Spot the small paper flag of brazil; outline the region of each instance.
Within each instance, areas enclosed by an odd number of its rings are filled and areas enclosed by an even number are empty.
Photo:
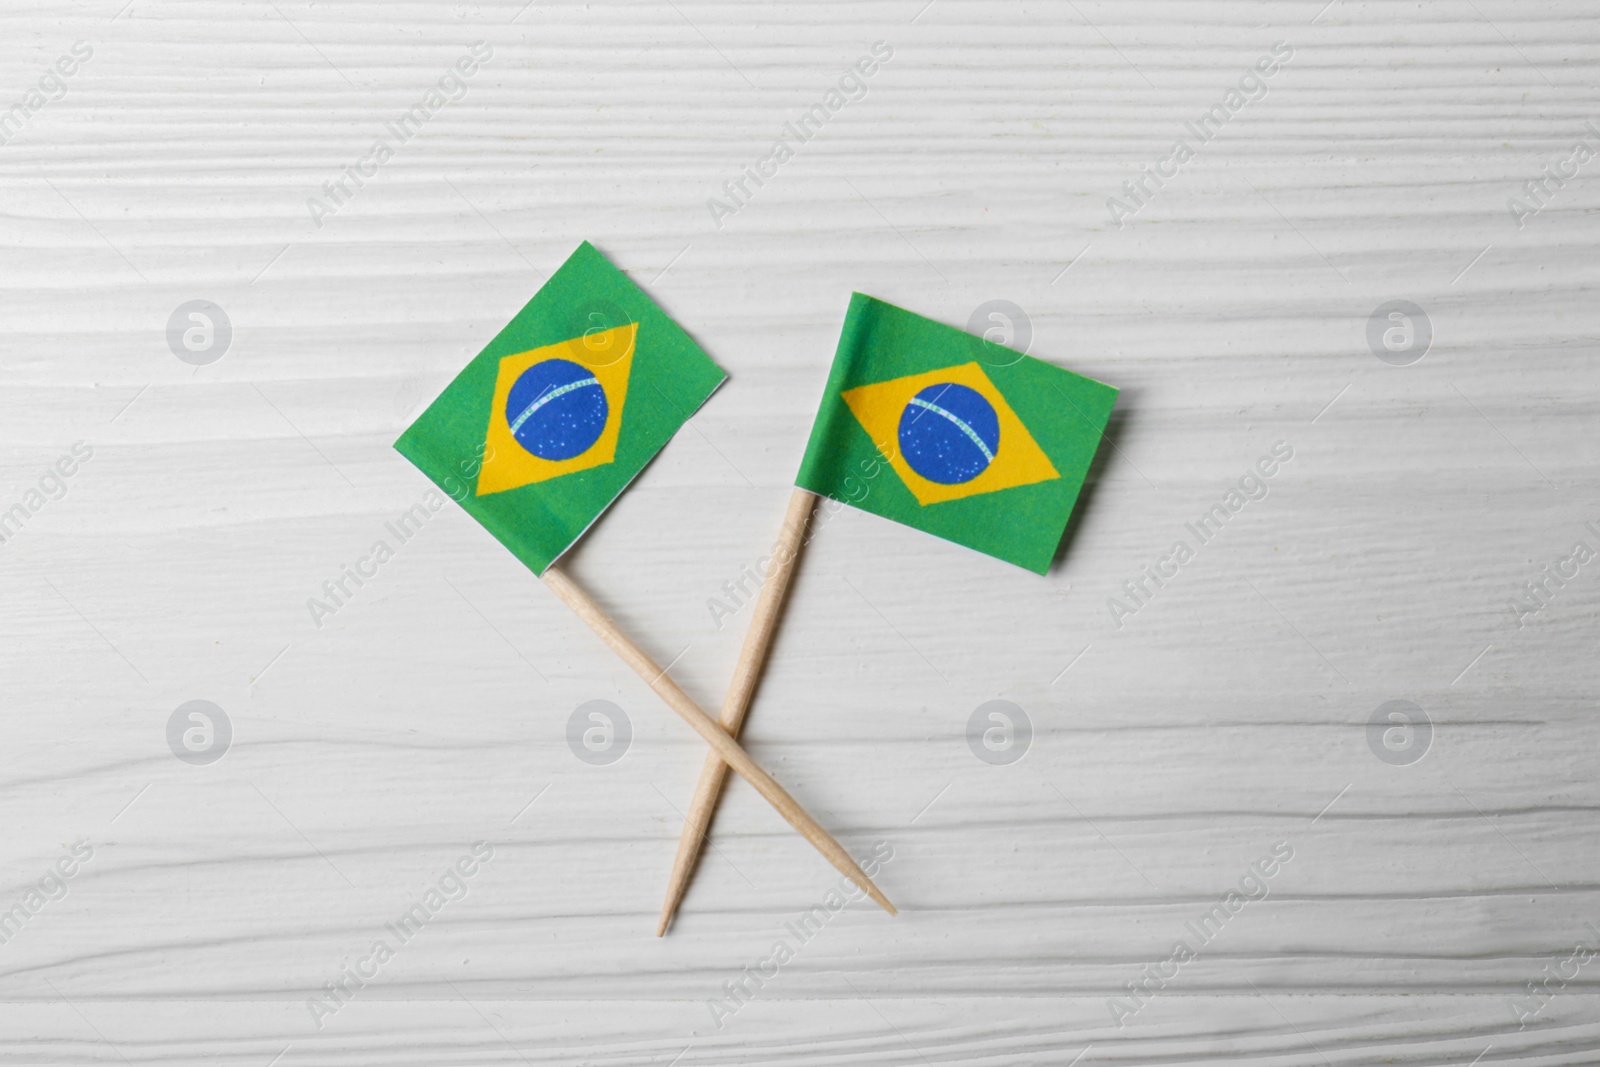
[[[473,359],[395,444],[396,449],[445,491],[535,573],[541,574],[571,546],[723,381],[725,375],[685,333],[600,252],[585,241],[499,334]]]
[[[1118,390],[857,292],[851,300],[831,372],[796,485],[1043,574],[1048,570],[1107,424]]]

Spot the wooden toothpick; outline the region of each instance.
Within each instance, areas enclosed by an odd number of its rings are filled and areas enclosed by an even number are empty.
[[[543,581],[562,600],[687,723],[710,745],[718,757],[746,780],[839,871],[860,886],[892,916],[898,911],[838,842],[807,813],[778,782],[763,770],[718,722],[703,710],[641,649],[608,618],[598,605],[559,568],[551,565],[543,574]]]
[[[817,496],[797,487],[791,496],[783,523],[721,711],[720,722],[731,738],[738,735],[775,633],[782,604],[793,574],[804,533]],[[711,819],[725,783],[728,766],[715,749],[705,758],[680,838],[657,930],[658,936],[663,936],[686,890]]]

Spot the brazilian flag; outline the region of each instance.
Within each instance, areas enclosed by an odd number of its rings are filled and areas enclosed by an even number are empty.
[[[675,322],[586,241],[401,436],[394,446],[538,575],[572,545],[724,380],[725,375]]]
[[[796,485],[1041,573],[1046,573],[1105,430],[1118,390],[857,292],[853,294],[831,371]]]

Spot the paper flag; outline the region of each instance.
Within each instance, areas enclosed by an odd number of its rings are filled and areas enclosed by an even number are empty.
[[[852,297],[829,378],[796,483],[800,487],[933,534],[1040,573],[1046,573],[1105,430],[1118,390],[857,292]]]
[[[473,359],[395,444],[396,449],[446,492],[538,575],[571,546],[723,381],[725,375],[685,333],[602,254],[585,241],[499,334]]]

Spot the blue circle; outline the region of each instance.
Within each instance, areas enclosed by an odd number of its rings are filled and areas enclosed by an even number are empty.
[[[920,476],[938,484],[953,485],[969,482],[989,467],[999,447],[999,426],[995,409],[980,393],[966,386],[953,383],[939,383],[922,389],[903,411],[898,430],[900,449],[907,463]]]
[[[571,459],[587,451],[598,441],[607,423],[609,406],[604,390],[590,370],[569,360],[549,359],[526,369],[512,386],[506,403],[505,418],[517,443],[538,458],[555,461]]]

